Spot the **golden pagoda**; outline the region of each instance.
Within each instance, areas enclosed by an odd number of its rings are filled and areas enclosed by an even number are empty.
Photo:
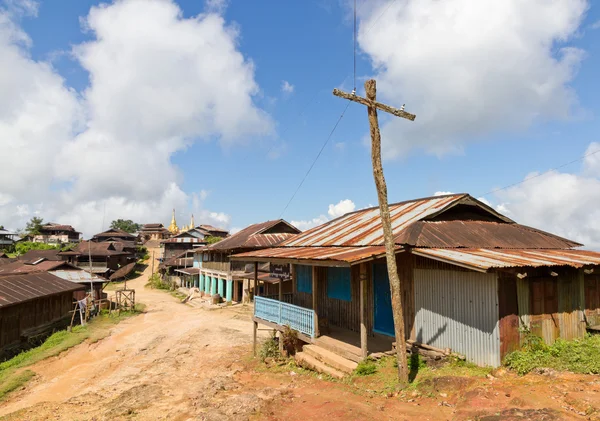
[[[172,218],[171,222],[168,228],[169,232],[171,232],[171,234],[176,235],[180,232],[176,222],[175,215],[175,209],[173,209]]]

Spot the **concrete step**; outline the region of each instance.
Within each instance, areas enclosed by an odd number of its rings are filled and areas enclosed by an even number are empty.
[[[325,349],[346,359],[359,363],[363,359],[360,353],[360,349],[351,345],[344,343],[326,336],[322,336],[318,338],[312,343],[318,346]]]
[[[318,360],[312,356],[304,352],[300,352],[295,354],[295,359],[298,364],[303,367],[320,373],[326,374],[338,379],[342,379],[346,374],[334,368],[329,366]]]
[[[305,345],[303,348],[303,352],[332,367],[340,371],[350,374],[355,370],[357,366],[356,362],[343,357],[330,351],[326,349],[313,344],[314,345]]]

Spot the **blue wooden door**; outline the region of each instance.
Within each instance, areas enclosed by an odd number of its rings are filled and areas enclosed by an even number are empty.
[[[383,264],[374,264],[373,267],[374,313],[374,331],[383,334],[393,336],[395,335],[389,281],[387,266],[384,262]]]

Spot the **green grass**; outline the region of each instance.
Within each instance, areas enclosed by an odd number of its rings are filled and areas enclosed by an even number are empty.
[[[0,363],[0,401],[10,392],[22,386],[36,374],[32,371],[23,369],[47,358],[55,356],[87,340],[93,343],[98,341],[109,335],[111,326],[144,310],[145,305],[137,303],[135,311],[105,313],[97,317],[84,326],[74,326],[71,332],[64,330],[58,331],[47,338],[42,345],[25,351],[6,361]]]
[[[526,339],[522,350],[511,353],[505,358],[504,365],[522,375],[528,373],[537,368],[547,368],[564,371],[587,374],[600,374],[600,335],[588,335],[581,339],[567,341],[559,339],[553,345],[546,345],[541,338],[529,334]]]
[[[11,392],[21,387],[27,383],[31,379],[35,376],[34,372],[30,370],[25,370],[13,375],[0,382],[0,402]]]
[[[358,363],[358,364],[355,370],[355,374],[358,376],[365,376],[369,375],[374,374],[376,373],[378,368],[376,362],[370,358],[368,358]]]

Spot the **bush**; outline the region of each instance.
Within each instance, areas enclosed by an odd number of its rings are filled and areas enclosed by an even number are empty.
[[[279,345],[277,340],[275,337],[271,337],[262,344],[259,354],[259,358],[264,362],[268,358],[273,358],[278,359],[280,356],[279,349]]]
[[[283,348],[288,356],[294,355],[299,345],[298,332],[292,329],[286,325],[283,331],[280,335],[280,340],[282,340]]]
[[[160,275],[161,274],[155,273],[149,277],[149,281],[147,285],[148,286],[155,289],[171,290],[175,288],[174,287],[170,282],[164,281]]]
[[[41,250],[60,249],[60,245],[54,245],[42,243],[30,242],[19,242],[15,244],[15,251],[17,255],[22,255],[26,253],[31,250]]]
[[[355,370],[355,374],[359,376],[365,376],[373,374],[377,372],[377,366],[375,362],[375,361],[370,358],[366,358],[358,364],[356,369]]]
[[[557,370],[568,371],[587,374],[600,374],[600,336],[596,336],[588,335],[581,339],[568,341],[559,339],[553,344],[549,346],[544,343],[542,338],[537,337],[534,335],[527,335],[524,340],[524,344],[521,350],[509,354],[505,359],[504,364],[521,375],[528,373],[537,368],[549,368]]]

